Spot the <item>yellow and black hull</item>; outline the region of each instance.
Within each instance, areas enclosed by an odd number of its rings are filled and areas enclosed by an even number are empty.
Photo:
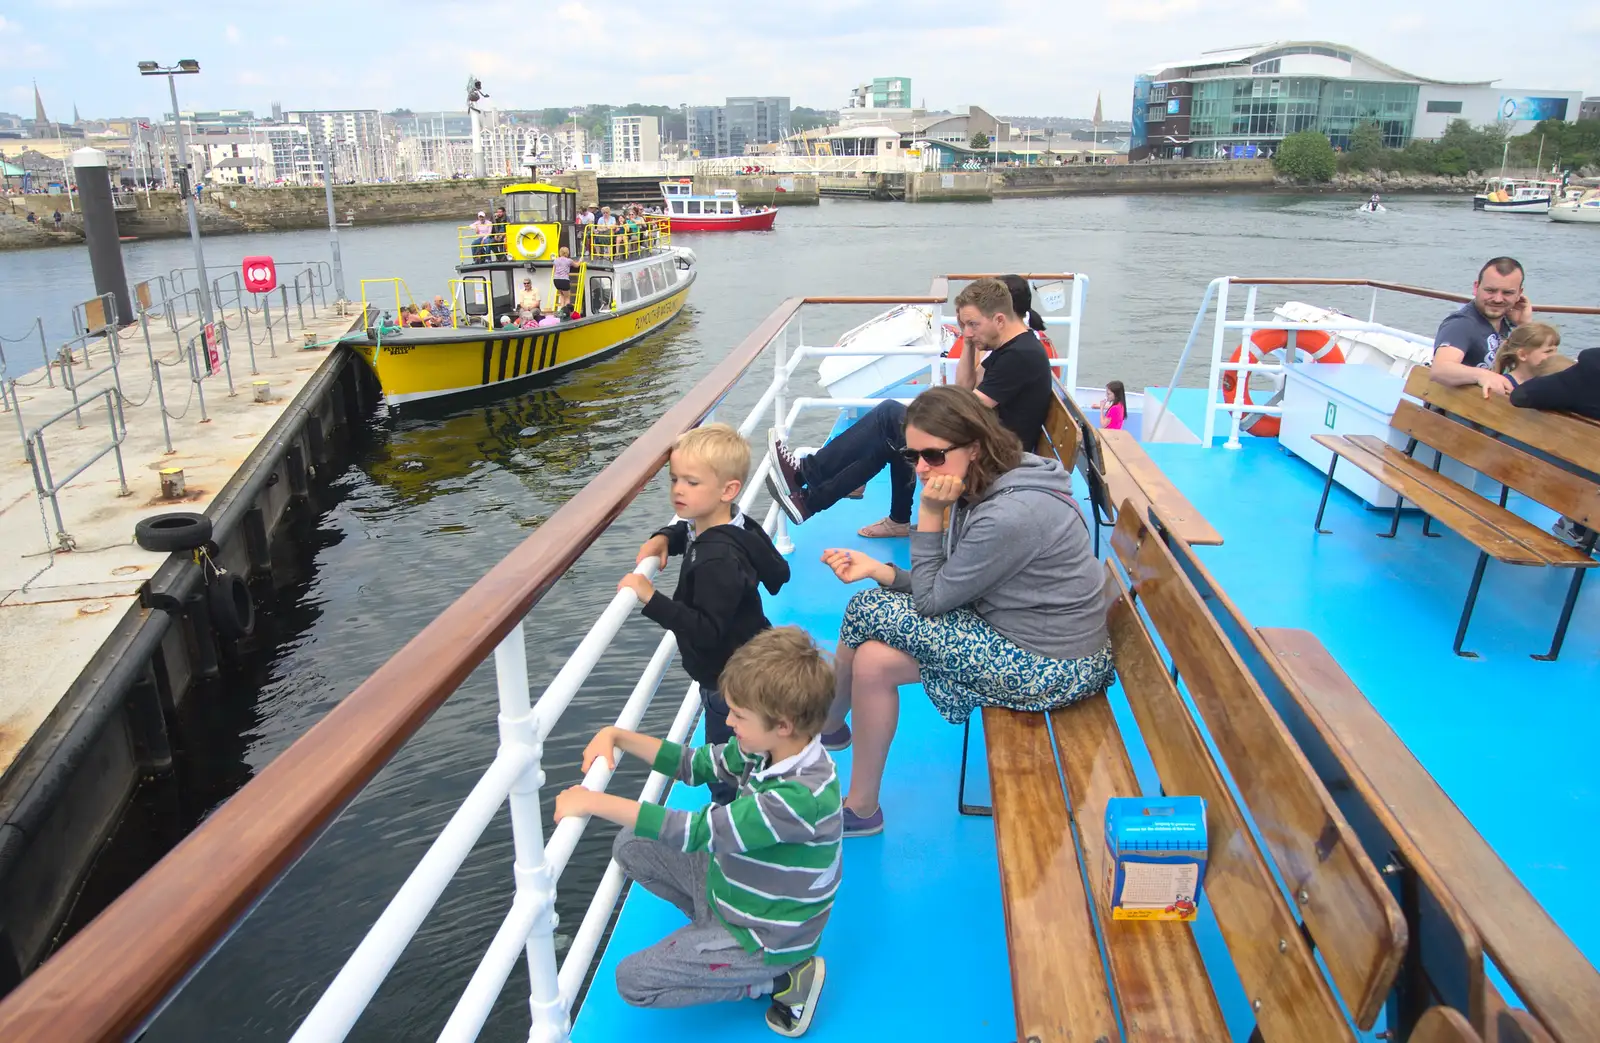
[[[533,384],[602,357],[652,333],[671,322],[684,306],[693,275],[666,294],[613,312],[545,328],[497,330],[467,328],[407,329],[378,337],[359,335],[343,341],[365,360],[376,375],[386,401],[392,405],[466,393]]]

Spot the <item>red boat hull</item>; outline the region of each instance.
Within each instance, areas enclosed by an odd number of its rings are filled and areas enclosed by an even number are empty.
[[[734,215],[670,216],[671,232],[769,230],[773,227],[777,212],[774,207],[759,211]]]

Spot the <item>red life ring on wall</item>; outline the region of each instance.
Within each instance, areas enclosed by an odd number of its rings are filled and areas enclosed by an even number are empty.
[[[1266,356],[1285,351],[1288,343],[1288,329],[1258,329],[1233,352],[1228,361],[1232,364],[1253,364],[1262,361]],[[1309,361],[1330,364],[1341,364],[1346,362],[1341,350],[1327,332],[1319,330],[1301,330],[1296,332],[1296,350],[1309,356]],[[1250,391],[1247,370],[1243,380],[1239,380],[1240,370],[1224,368],[1221,381],[1223,400],[1228,403],[1255,404]],[[1254,420],[1249,420],[1250,414],[1245,414],[1241,422],[1241,429],[1253,435],[1264,437],[1275,437],[1280,433],[1281,419],[1277,416],[1256,414]]]

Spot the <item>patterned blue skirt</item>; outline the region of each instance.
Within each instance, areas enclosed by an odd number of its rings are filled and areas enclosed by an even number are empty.
[[[1005,638],[971,609],[963,607],[932,618],[919,615],[909,594],[873,586],[854,595],[846,606],[839,641],[853,649],[869,641],[878,641],[912,656],[919,664],[922,686],[943,717],[952,723],[962,724],[976,706],[991,705],[1024,711],[1042,711],[1062,707],[1109,687],[1115,670],[1109,643],[1095,653],[1075,659],[1055,659],[1024,649]]]

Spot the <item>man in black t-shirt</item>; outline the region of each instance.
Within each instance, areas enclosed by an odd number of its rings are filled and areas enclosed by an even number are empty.
[[[1515,327],[1531,320],[1533,308],[1524,293],[1524,272],[1519,262],[1509,257],[1496,257],[1484,264],[1473,286],[1473,299],[1446,317],[1437,331],[1431,368],[1432,380],[1446,385],[1461,387],[1475,384],[1482,388],[1486,398],[1491,390],[1508,395],[1513,388],[1509,379],[1492,368],[1500,344]]]
[[[1051,390],[1051,376],[1047,353],[1032,330],[1015,314],[1011,291],[999,280],[979,280],[968,285],[956,299],[957,319],[967,345],[957,366],[956,383],[973,390],[986,405],[994,408],[1001,423],[1016,434],[1024,450],[1032,453],[1048,412]]]
[[[812,455],[799,459],[769,430],[769,447],[776,462],[766,486],[788,516],[796,525],[852,493],[887,466],[890,470],[891,500],[889,516],[857,531],[864,538],[908,536],[915,481],[914,469],[903,459],[905,406],[893,400],[883,402]],[[957,317],[967,342],[955,378],[995,410],[1003,425],[1017,434],[1027,452],[1034,451],[1047,413],[1052,386],[1048,357],[1034,333],[1018,317],[1010,288],[996,279],[971,282],[956,299]]]

